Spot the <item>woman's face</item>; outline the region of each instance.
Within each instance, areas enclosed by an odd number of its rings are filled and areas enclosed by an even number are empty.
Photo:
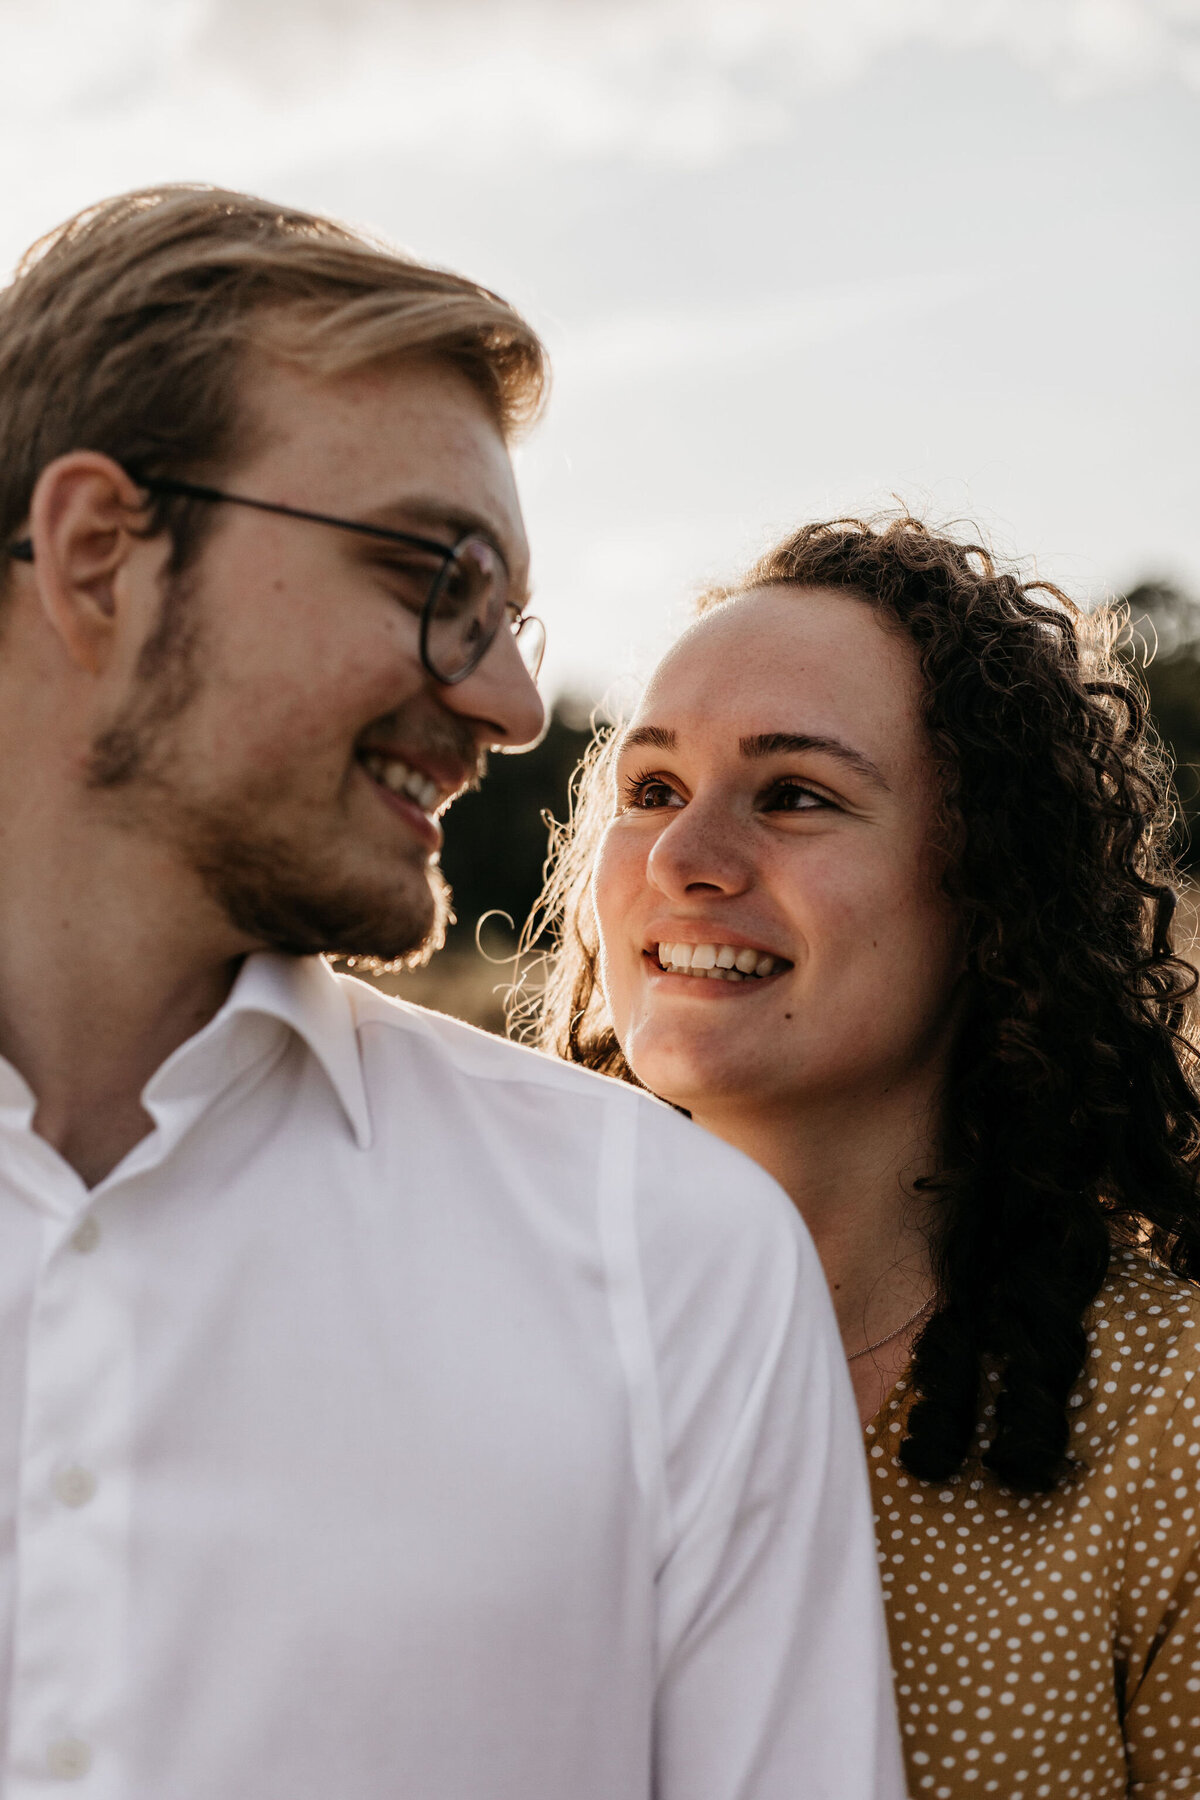
[[[786,587],[753,591],[704,616],[658,667],[619,750],[615,810],[593,876],[603,988],[626,1059],[644,1085],[717,1127],[723,1113],[789,1116],[810,1102],[862,1101],[906,1085],[919,1097],[936,1087],[950,1040],[962,952],[956,916],[940,887],[941,864],[933,838],[939,784],[920,718],[921,684],[914,646],[862,601],[840,592]]]

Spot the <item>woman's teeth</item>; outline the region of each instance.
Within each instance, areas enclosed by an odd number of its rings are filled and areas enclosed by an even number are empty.
[[[432,813],[437,805],[440,791],[437,784],[398,758],[368,751],[361,754],[360,760],[367,773],[377,782],[391,791],[412,799],[423,812]]]
[[[765,977],[776,971],[784,959],[748,948],[714,944],[693,945],[681,944],[658,944],[657,952],[660,965],[669,972],[684,973],[705,978],[738,981],[751,977]]]

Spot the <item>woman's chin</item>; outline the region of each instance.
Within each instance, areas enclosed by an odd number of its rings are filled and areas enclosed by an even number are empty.
[[[635,1041],[625,1048],[626,1059],[638,1080],[656,1096],[697,1116],[720,1104],[729,1105],[747,1086],[745,1060],[733,1056],[727,1048],[698,1053],[697,1049],[640,1044]]]

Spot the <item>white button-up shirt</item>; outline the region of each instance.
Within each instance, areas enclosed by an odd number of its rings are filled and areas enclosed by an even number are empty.
[[[221,1012],[158,1070],[143,1097],[155,1129],[92,1191],[31,1128],[34,1098],[13,1068],[0,1062],[0,1635],[4,1800],[68,1792],[96,1800],[882,1800],[902,1796],[861,1443],[819,1265],[789,1205],[761,1170],[643,1095],[387,999],[313,960],[251,957]]]

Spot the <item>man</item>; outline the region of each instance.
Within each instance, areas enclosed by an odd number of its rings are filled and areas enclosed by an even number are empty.
[[[849,1800],[901,1793],[858,1432],[815,1258],[772,1182],[652,1101],[334,977],[319,952],[397,960],[438,940],[440,810],[475,777],[488,747],[520,747],[539,733],[535,626],[524,619],[528,556],[506,440],[541,395],[538,341],[506,304],[464,280],[412,264],[330,223],[234,194],[180,187],[97,206],[35,248],[0,303],[0,537],[10,560],[0,622],[0,1638],[8,1800],[57,1789],[149,1800]]]

